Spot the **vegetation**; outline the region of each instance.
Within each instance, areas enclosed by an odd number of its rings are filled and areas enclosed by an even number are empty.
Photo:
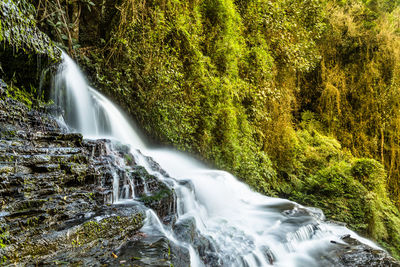
[[[13,0],[3,0],[0,4],[0,16],[1,20],[0,25],[0,42],[5,41],[17,51],[21,48],[25,53],[28,49],[38,54],[45,54],[55,61],[59,58],[60,52],[53,44],[53,42],[44,34],[36,28],[35,11],[35,7],[26,0],[13,2]]]
[[[58,0],[54,1],[31,1],[36,7],[38,25],[80,61],[97,85],[125,108],[154,139],[195,154],[220,168],[228,170],[260,192],[271,195],[287,197],[303,204],[322,208],[330,219],[346,222],[351,228],[379,242],[400,258],[400,154],[400,9],[398,0],[214,0],[168,1],[164,0],[76,1]]]
[[[344,222],[352,229],[378,241],[394,255],[399,258],[400,230],[398,226],[400,222],[400,213],[388,196],[387,189],[387,175],[383,165],[374,159],[364,158],[356,158],[342,148],[337,140],[320,134],[318,130],[320,124],[314,120],[312,114],[306,112],[303,116],[302,130],[297,131],[298,142],[292,164],[296,166],[297,172],[295,176],[297,180],[293,180],[290,185],[286,184],[285,195],[290,199],[309,206],[320,207],[325,211],[325,215],[331,220]]]
[[[43,99],[44,93],[40,88],[40,84],[44,87],[49,85],[51,72],[42,73],[42,70],[48,68],[55,63],[59,61],[61,52],[46,34],[40,31],[36,26],[35,13],[36,15],[35,7],[26,0],[16,1],[8,0],[0,1],[0,78],[8,84],[7,97],[11,97],[22,102],[30,107],[37,100]]]

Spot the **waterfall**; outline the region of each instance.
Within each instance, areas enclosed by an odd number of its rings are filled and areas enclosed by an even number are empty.
[[[65,120],[71,130],[81,132],[85,138],[110,138],[129,145],[137,163],[146,168],[149,173],[154,175],[172,187],[177,195],[177,223],[191,221],[195,226],[196,232],[208,244],[207,248],[180,240],[170,228],[164,226],[153,211],[149,209],[146,213],[147,217],[142,231],[151,234],[155,232],[161,234],[173,242],[188,249],[192,266],[210,265],[203,260],[206,253],[216,264],[226,266],[316,266],[321,266],[321,258],[328,258],[334,246],[343,242],[340,237],[348,234],[366,244],[379,249],[374,243],[359,236],[345,227],[324,221],[323,213],[319,209],[307,208],[287,200],[265,196],[253,191],[245,184],[240,182],[232,175],[224,171],[210,169],[200,162],[180,152],[168,149],[152,149],[140,137],[132,124],[114,104],[104,96],[88,85],[86,80],[74,62],[64,53],[59,72],[56,76],[54,98],[57,103],[65,109]],[[118,194],[119,178],[115,173],[113,202],[119,202],[121,196],[127,198],[129,193]],[[169,175],[153,168],[145,157],[151,156]],[[128,184],[122,188],[129,191],[134,186],[131,180],[126,179]],[[133,191],[131,197],[135,196]]]
[[[107,138],[116,139],[124,143],[129,144],[136,148],[141,149],[145,147],[143,142],[134,129],[129,121],[118,108],[105,97],[89,86],[85,78],[79,68],[67,54],[63,52],[62,57],[62,62],[55,78],[55,83],[53,97],[56,104],[64,108],[65,113],[64,118],[65,122],[74,130],[81,133],[88,138]]]
[[[58,105],[64,108],[65,114],[64,118],[66,123],[71,127],[76,129],[85,135],[98,133],[97,123],[99,119],[95,117],[95,113],[93,108],[93,102],[89,91],[88,90],[88,85],[84,77],[77,66],[70,57],[63,53],[62,56],[62,62],[60,66],[60,69],[57,74],[55,80],[55,89],[53,98]]]

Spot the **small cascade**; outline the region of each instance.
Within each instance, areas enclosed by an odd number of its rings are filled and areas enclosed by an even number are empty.
[[[144,184],[143,190],[144,188],[144,194],[148,196],[149,194],[148,186],[145,180],[143,179],[145,178],[141,178],[142,180],[143,186]]]
[[[117,140],[125,144],[134,144],[135,148],[141,149],[145,147],[144,143],[136,132],[131,126],[132,123],[126,118],[120,110],[105,97],[89,86],[85,78],[79,68],[67,54],[62,53],[62,62],[54,80],[53,98],[56,104],[65,109],[64,120],[68,126],[78,132],[82,133],[85,137],[97,139],[102,138],[109,138]]]
[[[56,104],[64,108],[65,113],[64,118],[68,125],[85,135],[90,134],[98,134],[98,128],[96,124],[97,120],[93,107],[93,102],[90,94],[88,90],[88,85],[84,77],[79,69],[69,56],[64,53],[62,55],[62,62],[59,70],[55,78],[55,88],[53,98]]]
[[[113,173],[113,203],[114,203],[118,202],[119,198],[119,176],[115,173]]]
[[[123,186],[121,194],[120,199],[128,199],[132,198],[130,196],[130,186],[128,184],[124,184],[124,186]]]
[[[128,199],[129,197],[133,199],[137,198],[136,197],[134,185],[134,182],[132,178],[130,177],[129,176],[128,180],[130,192],[130,195],[127,196]]]
[[[268,197],[255,192],[227,172],[209,169],[200,162],[182,153],[167,149],[153,149],[146,146],[131,123],[113,103],[94,89],[89,87],[79,69],[67,55],[63,54],[63,63],[56,79],[55,101],[65,109],[65,120],[68,126],[80,132],[87,138],[110,138],[119,149],[108,149],[110,160],[116,167],[116,171],[112,174],[113,183],[112,203],[124,200],[156,201],[163,207],[158,211],[149,203],[145,225],[142,230],[149,235],[161,235],[190,254],[191,266],[319,266],[327,264],[336,243],[343,243],[341,239],[342,235],[349,235],[374,248],[378,248],[374,243],[361,237],[344,227],[325,222],[323,214],[319,209],[302,207],[296,203],[282,199]],[[158,200],[150,193],[155,190],[169,201],[163,206],[165,200]],[[129,155],[133,160],[124,158],[122,154]],[[175,193],[170,197],[167,190],[171,190]],[[112,151],[125,151],[118,154]]]

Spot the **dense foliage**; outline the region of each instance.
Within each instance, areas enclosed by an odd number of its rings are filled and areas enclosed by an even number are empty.
[[[351,228],[378,241],[396,256],[400,257],[400,154],[400,90],[400,1],[384,0],[192,0],[121,0],[117,1],[57,0],[53,1],[31,1],[36,7],[38,25],[62,46],[77,58],[101,89],[124,107],[154,139],[193,153],[219,167],[230,171],[262,193],[287,197],[303,204],[322,208],[330,219],[346,222]]]
[[[35,17],[36,11],[34,6],[26,0],[16,1],[8,0],[4,0],[0,2],[0,79],[6,81],[9,85],[7,92],[7,96],[18,100],[30,107],[39,104],[44,94],[40,86],[45,87],[49,85],[50,81],[51,71],[42,74],[42,69],[46,69],[56,62],[60,60],[61,51],[56,46],[50,38],[36,27],[36,22]]]

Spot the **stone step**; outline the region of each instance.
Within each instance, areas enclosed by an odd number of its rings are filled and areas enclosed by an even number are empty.
[[[59,155],[77,154],[82,153],[83,149],[78,147],[63,147],[65,146],[59,147],[40,147],[24,144],[17,141],[4,141],[0,143],[0,154],[3,153],[12,153],[28,155],[43,154],[61,154]]]
[[[32,154],[34,155],[28,154],[23,154],[11,153],[7,152],[0,155],[0,162],[4,164],[10,165],[15,164],[22,165],[30,167],[33,167],[37,165],[48,164],[61,164],[70,162],[77,163],[87,163],[89,158],[82,153],[76,154]]]

